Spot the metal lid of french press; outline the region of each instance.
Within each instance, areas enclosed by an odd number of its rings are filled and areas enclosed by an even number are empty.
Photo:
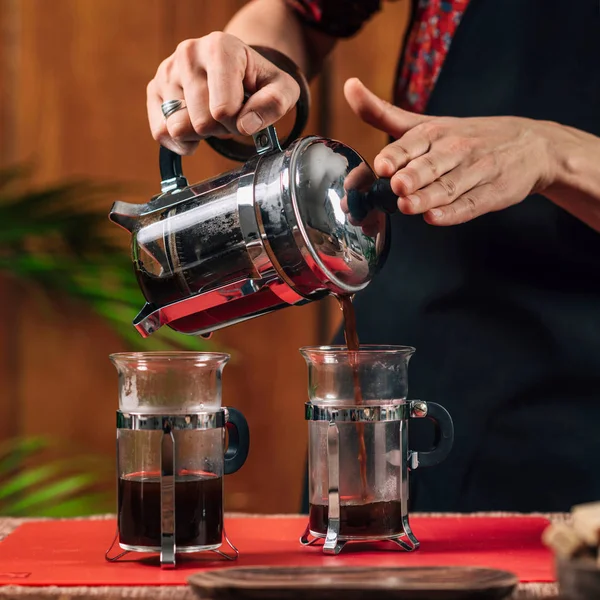
[[[223,157],[241,162],[248,161],[258,156],[287,149],[280,179],[281,191],[293,205],[296,229],[295,238],[304,259],[322,287],[336,294],[353,294],[363,289],[383,265],[387,257],[390,238],[388,213],[396,211],[396,197],[391,190],[388,180],[378,179],[365,160],[353,149],[338,141],[316,136],[297,139],[307,124],[310,104],[310,91],[304,75],[287,56],[267,47],[252,46],[261,54],[276,64],[298,82],[300,89],[294,125],[284,140],[279,141],[274,125],[253,135],[254,145],[244,144],[233,139],[207,138],[206,142]],[[187,185],[181,166],[181,156],[161,147],[160,154],[161,192],[178,191],[177,203],[186,195],[180,193]],[[292,286],[300,295],[311,296],[317,289],[302,290],[297,286]]]
[[[389,246],[389,219],[385,211],[377,210],[386,196],[381,194],[373,201],[373,190],[381,191],[379,181],[370,167],[355,150],[337,141],[321,137],[311,136],[298,140],[290,150],[288,181],[282,184],[288,186],[298,229],[296,240],[305,261],[324,287],[337,294],[354,294],[365,287],[385,262]],[[396,199],[392,193],[394,206]]]

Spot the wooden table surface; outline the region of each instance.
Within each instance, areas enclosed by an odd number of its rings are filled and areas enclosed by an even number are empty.
[[[9,598],[51,598],[63,600],[82,600],[86,599],[103,600],[114,600],[118,598],[131,598],[149,600],[199,600],[198,596],[187,586],[130,586],[58,587],[54,586],[42,587],[9,585],[11,586],[0,586],[0,599]],[[552,583],[529,583],[520,585],[514,598],[521,600],[532,598],[543,598],[555,600],[560,600],[557,590],[557,585]],[[0,540],[11,533],[22,523],[33,519],[0,518]],[[541,516],[554,521],[564,521],[568,516],[563,514],[546,514],[540,513],[526,516]],[[480,513],[479,516],[515,516],[514,513]],[[226,517],[263,517],[267,515],[230,514]],[[427,513],[421,516],[448,516],[441,514]],[[115,518],[114,515],[103,515],[94,518]]]

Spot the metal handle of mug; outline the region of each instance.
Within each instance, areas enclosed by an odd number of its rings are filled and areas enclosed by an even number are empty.
[[[161,529],[161,545],[160,560],[161,568],[170,569],[175,567],[175,523],[175,477],[176,469],[175,464],[176,456],[175,441],[169,419],[164,419],[160,458],[161,462],[160,485]]]
[[[448,455],[453,445],[454,437],[454,428],[452,419],[446,408],[436,403],[417,400],[410,402],[410,418],[428,418],[435,424],[436,437],[433,449],[426,451],[409,451],[409,466],[412,471],[419,467],[430,467],[441,463]]]

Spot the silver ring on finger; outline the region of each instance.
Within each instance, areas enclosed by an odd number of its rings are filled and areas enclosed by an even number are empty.
[[[183,100],[177,99],[173,99],[175,100],[170,100],[166,101],[161,104],[161,110],[165,119],[166,120],[170,116],[176,112],[185,108],[185,104],[184,104]]]

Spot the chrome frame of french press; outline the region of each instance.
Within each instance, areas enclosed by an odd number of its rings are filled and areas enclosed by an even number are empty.
[[[411,401],[399,404],[367,406],[347,408],[334,408],[306,403],[305,417],[306,421],[328,421],[327,442],[328,503],[328,527],[325,535],[311,532],[309,523],[300,539],[301,544],[307,547],[324,538],[323,553],[338,555],[348,541],[368,542],[373,541],[392,541],[405,551],[416,551],[420,545],[409,524],[408,503],[409,493],[408,472],[419,465],[418,453],[408,449],[408,437],[406,429],[408,418],[426,418],[428,410],[427,403],[422,401]],[[373,423],[376,422],[397,422],[400,429],[401,455],[408,459],[400,461],[400,491],[402,532],[388,537],[357,537],[340,535],[340,497],[339,482],[340,460],[338,423]]]
[[[142,337],[147,337],[166,325],[171,325],[178,320],[224,303],[233,298],[238,298],[253,294],[266,286],[286,305],[301,305],[311,300],[298,291],[290,279],[269,250],[267,236],[255,208],[254,187],[257,166],[264,156],[273,153],[282,153],[282,148],[274,126],[270,126],[253,135],[256,152],[255,157],[243,165],[238,176],[237,204],[241,230],[248,254],[251,258],[256,274],[254,278],[244,278],[224,285],[202,294],[196,294],[163,306],[145,305],[132,323]],[[131,210],[147,215],[176,206],[189,200],[194,194],[181,170],[181,157],[161,147],[161,165],[172,160],[161,183],[161,193],[152,200],[152,210],[143,209],[143,205],[129,206],[122,202],[114,202],[110,218],[124,228],[127,212]],[[213,326],[210,331],[198,331],[198,335],[208,337],[221,326]],[[268,307],[256,314],[266,314],[273,311],[275,307]],[[317,300],[324,291],[313,294]],[[229,325],[247,318],[243,317]]]
[[[222,543],[215,547],[194,546],[177,549],[176,542],[175,487],[176,465],[176,442],[172,431],[183,430],[205,430],[223,428],[223,437],[229,417],[228,409],[224,407],[217,411],[182,415],[156,415],[127,413],[117,410],[117,465],[119,465],[119,430],[162,431],[160,458],[161,467],[160,480],[161,502],[161,548],[155,547],[128,546],[119,542],[119,547],[124,551],[114,556],[110,556],[110,552],[119,540],[119,528],[118,523],[115,537],[105,556],[107,561],[114,562],[131,552],[160,553],[160,567],[168,569],[176,567],[176,553],[213,552],[229,561],[237,560],[239,551],[228,538],[223,524]],[[230,555],[221,550],[224,541],[234,553]]]

